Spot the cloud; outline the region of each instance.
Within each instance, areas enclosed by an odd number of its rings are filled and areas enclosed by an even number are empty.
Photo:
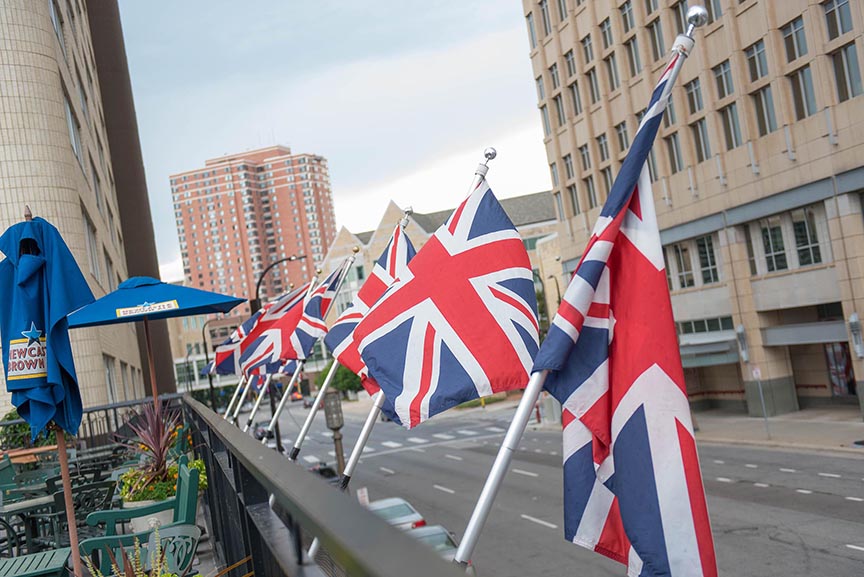
[[[182,259],[179,255],[176,257],[169,261],[159,264],[160,279],[165,282],[175,282],[184,280],[184,275]]]

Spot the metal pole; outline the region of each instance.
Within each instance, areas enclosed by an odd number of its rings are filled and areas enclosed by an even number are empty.
[[[159,403],[157,386],[155,372],[155,367],[152,349],[151,337],[148,318],[145,315],[143,322],[148,359],[148,363],[150,375],[151,391],[154,401],[154,406],[158,412],[159,407]]]
[[[230,421],[237,425],[239,412],[246,398],[251,387],[252,380],[250,376],[246,378],[246,383],[241,396],[235,408],[234,413]]]
[[[306,437],[319,410],[322,401],[334,378],[339,366],[339,362],[334,359],[330,369],[325,379],[316,396],[312,407],[307,415],[306,419],[295,441],[292,449],[289,455],[289,460],[296,461]]]
[[[72,491],[65,433],[60,427],[55,424],[54,426],[56,433],[61,471],[65,507],[68,525],[69,538],[74,571],[75,575],[83,577],[84,573],[80,556],[78,535],[75,517],[74,505],[72,499]]]
[[[343,436],[340,429],[333,432],[334,450],[336,454],[337,464],[337,473],[343,476],[345,469],[345,460],[342,440]]]
[[[766,432],[767,438],[771,440],[771,435],[765,400],[764,396],[762,383],[761,378],[757,378],[757,384],[763,416]]]
[[[243,432],[247,432],[250,427],[251,427],[254,417],[258,410],[265,394],[268,390],[273,375],[267,374],[264,383],[259,390],[259,394],[251,412],[244,427]]]
[[[287,401],[290,397],[291,390],[297,381],[302,370],[305,364],[305,360],[299,361],[290,381],[286,388],[282,398],[271,418],[271,420],[267,428],[267,432],[272,432]],[[267,439],[267,435],[266,433],[261,443],[266,445]]]
[[[240,379],[233,395],[229,403],[223,416],[223,420],[228,420],[235,402],[236,402],[244,386],[246,377],[242,374]]]
[[[356,441],[342,475],[340,486],[341,490],[346,491],[350,482],[352,476],[370,436],[372,430],[376,423],[385,399],[383,392],[379,390],[373,397],[373,404],[368,414],[357,440]]]

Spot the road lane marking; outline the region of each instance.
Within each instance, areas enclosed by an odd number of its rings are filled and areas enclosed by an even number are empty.
[[[458,430],[456,432],[462,435],[469,436],[475,436],[479,434],[475,431],[469,430]]]
[[[498,433],[505,432],[505,429],[499,427],[491,426],[490,427],[486,427],[486,429],[485,430]]]
[[[432,436],[439,439],[447,440],[451,440],[456,438],[455,436],[447,434],[441,433],[436,433],[438,434],[433,434]]]
[[[428,442],[426,439],[418,437],[409,437],[407,440],[410,442],[417,444],[424,444]]]
[[[796,492],[802,494],[812,494],[813,492],[814,491],[803,489],[796,489]]]
[[[323,436],[327,437],[331,437],[333,436],[333,432],[331,431],[320,431],[322,432],[318,432]]]
[[[449,494],[455,494],[455,490],[440,485],[435,484],[433,487],[438,490]]]
[[[845,497],[845,499],[850,501],[857,502],[864,502],[864,498],[856,497]]]
[[[786,468],[780,468],[779,471],[787,473],[793,473],[798,472],[794,469]]]
[[[425,450],[421,448],[417,447],[411,447],[408,449],[415,452],[424,453],[425,453]]]
[[[721,460],[714,460],[713,462],[716,464],[725,464],[725,461]]]
[[[391,475],[395,474],[395,471],[391,469],[384,467],[380,467],[379,470],[387,474]]]
[[[328,451],[328,455],[332,457],[335,457],[336,455],[335,451]]]
[[[543,453],[543,451],[539,449],[535,449],[534,452],[537,453]]]
[[[558,454],[558,452],[556,451],[552,451],[551,450],[550,455],[557,456]]]
[[[847,544],[846,547],[853,550],[860,551],[864,552],[864,547],[850,544]]]
[[[446,458],[457,461],[461,461],[464,459],[463,458],[458,456],[449,454],[445,454],[445,458]]]
[[[382,445],[389,448],[397,448],[402,447],[402,444],[397,442],[391,441],[386,441],[381,443],[381,445]]]
[[[376,452],[375,451],[375,449],[370,447],[364,447],[362,452],[363,454]]]
[[[317,456],[313,455],[305,455],[307,456],[303,456],[303,460],[304,460],[309,463],[318,463],[322,461]]]
[[[530,477],[539,477],[539,474],[532,472],[520,469],[515,468],[511,470],[513,471],[513,473],[519,474]]]
[[[559,527],[555,524],[524,514],[520,514],[521,518],[532,522],[548,528],[556,529]]]
[[[716,481],[726,483],[733,483],[734,481],[732,479],[724,477],[718,477],[717,476]]]
[[[769,487],[769,485],[764,483],[754,483],[754,486],[757,487],[761,488],[765,488]]]
[[[758,465],[754,464],[745,464],[746,469],[747,468],[754,469],[758,468]]]
[[[841,474],[825,473],[820,472],[819,471],[818,476],[830,478],[841,478]]]

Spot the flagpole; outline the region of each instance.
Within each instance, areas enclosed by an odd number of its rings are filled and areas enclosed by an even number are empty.
[[[251,412],[243,429],[244,433],[248,431],[251,426],[255,416],[266,393],[269,393],[269,389],[272,378],[272,374],[266,374],[265,381],[261,388],[258,396]]]
[[[231,423],[237,424],[240,409],[245,401],[246,397],[248,393],[251,388],[252,378],[245,375],[246,381],[245,386],[236,406],[232,417],[230,420]]]
[[[466,567],[471,558],[484,525],[491,511],[492,506],[524,432],[533,409],[543,388],[549,371],[543,370],[532,374],[491,469],[454,558],[455,563]],[[676,59],[665,87],[662,102],[666,106],[669,94],[676,81],[685,60],[693,46],[694,42],[692,35],[696,27],[701,26],[707,21],[707,13],[703,6],[692,6],[687,13],[688,26],[686,33],[677,37],[671,51],[679,57]]]
[[[297,381],[302,370],[305,365],[305,359],[297,362],[297,365],[293,374],[277,407],[275,412],[272,416],[270,421],[267,427],[266,432],[262,440],[262,444],[266,445],[269,433],[273,431],[284,407],[290,397],[292,389]]]
[[[240,394],[242,390],[245,383],[245,375],[241,375],[241,377],[236,388],[231,400],[230,401],[223,416],[223,420],[228,420],[232,409]]]
[[[316,396],[313,404],[295,441],[288,458],[292,461],[296,461],[306,437],[317,414],[326,393],[340,365],[338,361],[334,359],[330,369]]]

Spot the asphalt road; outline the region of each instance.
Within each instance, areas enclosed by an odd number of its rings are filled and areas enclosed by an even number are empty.
[[[699,448],[721,576],[762,577],[864,577],[864,456],[813,453],[705,444]],[[409,432],[391,423],[378,422],[351,485],[352,491],[365,486],[372,500],[395,496],[409,500],[431,524],[442,524],[461,537],[513,411],[475,412],[437,418]],[[476,550],[474,560],[479,575],[499,577],[552,576],[625,576],[625,567],[563,540],[561,438],[557,431],[527,431]],[[334,462],[333,444],[320,416],[300,456],[301,463]],[[279,422],[288,446],[307,412],[295,403]],[[346,456],[363,423],[359,415],[346,414],[345,436]]]

